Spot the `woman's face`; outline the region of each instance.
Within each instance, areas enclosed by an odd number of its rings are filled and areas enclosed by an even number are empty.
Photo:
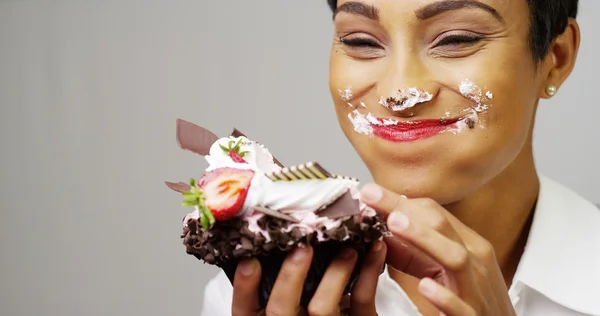
[[[529,47],[529,9],[525,0],[440,1],[430,0],[340,0],[335,18],[335,36],[330,59],[330,88],[341,127],[379,184],[409,196],[429,196],[444,204],[460,200],[501,173],[523,153],[529,153],[529,138],[538,98],[546,83],[538,74]],[[421,93],[419,102],[410,107],[410,88]]]

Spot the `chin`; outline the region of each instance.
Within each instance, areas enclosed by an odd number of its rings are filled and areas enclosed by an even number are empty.
[[[376,166],[368,166],[375,182],[388,189],[411,198],[430,198],[442,205],[450,204],[462,200],[478,187],[479,181],[475,179],[444,170],[429,169],[425,167],[407,168],[399,166],[389,166],[384,168],[380,163]]]

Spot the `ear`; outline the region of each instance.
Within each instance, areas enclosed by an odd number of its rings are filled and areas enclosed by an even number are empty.
[[[567,26],[564,32],[557,37],[550,48],[549,52],[544,61],[545,75],[545,80],[542,81],[543,85],[540,93],[540,97],[545,98],[549,98],[553,96],[548,91],[548,86],[555,86],[557,91],[571,73],[574,67],[580,44],[580,29],[578,24],[575,19],[570,18]]]

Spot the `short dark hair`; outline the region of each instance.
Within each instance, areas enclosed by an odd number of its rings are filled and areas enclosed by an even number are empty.
[[[578,8],[578,0],[527,0],[530,11],[530,46],[534,59],[541,60],[548,54],[550,47],[555,38],[564,32],[568,24],[569,18],[577,18]],[[333,11],[337,8],[337,0],[327,0],[328,4]]]

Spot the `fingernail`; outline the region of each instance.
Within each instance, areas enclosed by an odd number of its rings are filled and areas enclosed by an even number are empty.
[[[355,254],[356,253],[354,249],[350,248],[346,248],[342,250],[339,255],[339,258],[343,260],[348,260],[352,258]]]
[[[388,222],[388,228],[393,231],[400,232],[404,230],[408,227],[409,223],[409,219],[406,216],[406,215],[399,211],[396,211],[391,213],[388,217],[387,224]]]
[[[292,261],[297,262],[299,262],[305,259],[308,255],[308,248],[306,247],[298,247],[292,252],[291,257]]]
[[[432,297],[435,293],[437,286],[437,284],[432,280],[428,278],[423,278],[420,282],[418,286],[420,292],[424,295],[430,297]]]
[[[240,269],[240,273],[245,276],[250,276],[254,271],[254,262],[250,260],[241,261],[238,268]]]
[[[376,252],[380,251],[383,247],[383,242],[381,241],[377,241],[373,244],[373,247],[372,248],[374,252]]]
[[[362,188],[360,196],[364,203],[374,203],[380,201],[382,197],[383,193],[382,188],[377,185],[373,183],[368,183],[370,184],[367,184]]]

